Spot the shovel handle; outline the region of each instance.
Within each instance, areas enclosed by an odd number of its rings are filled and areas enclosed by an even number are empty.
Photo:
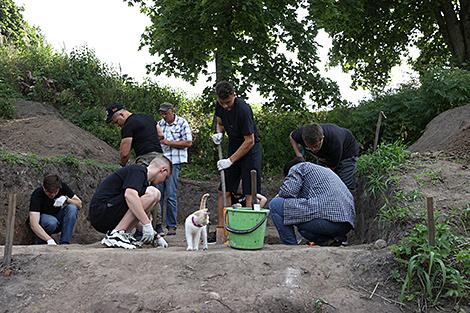
[[[255,209],[255,204],[257,204],[257,173],[255,169],[251,170],[251,185],[252,203],[252,209]]]

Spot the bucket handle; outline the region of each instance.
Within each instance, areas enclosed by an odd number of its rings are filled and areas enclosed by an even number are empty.
[[[228,226],[229,222],[228,218],[228,214],[226,212],[226,217],[225,215],[226,222],[224,226],[224,229],[231,233],[238,234],[248,234],[255,231],[257,229],[266,221],[268,214],[265,214],[264,218],[261,219],[256,225],[249,229],[245,230],[237,230],[232,228]]]

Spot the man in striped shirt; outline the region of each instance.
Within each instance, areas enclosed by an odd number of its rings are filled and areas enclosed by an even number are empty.
[[[353,196],[343,182],[331,169],[307,162],[300,158],[295,158],[285,166],[284,171],[285,179],[277,196],[270,202],[269,207],[272,219],[277,229],[282,243],[289,245],[297,245],[298,241],[295,234],[294,225],[305,239],[321,246],[341,243],[346,240],[346,234],[355,226],[355,212]]]
[[[192,133],[188,123],[184,118],[176,115],[174,105],[165,101],[160,106],[159,111],[162,118],[158,123],[163,132],[164,139],[160,141],[164,155],[171,160],[173,168],[171,176],[161,185],[158,186],[162,194],[160,202],[160,206],[163,211],[164,203],[166,199],[166,219],[167,235],[175,235],[177,224],[177,187],[181,164],[188,162],[188,149],[192,144]]]

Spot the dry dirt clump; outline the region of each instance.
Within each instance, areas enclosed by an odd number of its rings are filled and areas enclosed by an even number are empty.
[[[470,104],[455,108],[442,113],[436,117],[427,125],[424,133],[414,144],[409,147],[409,150],[413,152],[429,152],[442,151],[456,156],[465,160],[470,161]]]
[[[23,153],[33,153],[42,156],[51,156],[70,155],[82,159],[90,159],[106,163],[116,163],[118,159],[118,152],[106,143],[68,121],[62,118],[58,111],[52,106],[36,102],[24,101],[18,101],[16,104],[16,118],[11,120],[0,120],[0,148]]]

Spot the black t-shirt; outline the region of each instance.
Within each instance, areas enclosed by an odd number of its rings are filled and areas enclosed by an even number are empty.
[[[233,153],[241,146],[244,141],[244,136],[254,134],[255,138],[255,143],[259,142],[259,137],[255,122],[254,121],[253,113],[251,107],[246,102],[239,98],[235,98],[234,106],[228,111],[224,110],[217,100],[215,104],[216,106],[215,115],[221,118],[225,130],[229,139],[229,153]]]
[[[160,143],[156,127],[157,123],[152,116],[141,114],[133,114],[128,117],[121,130],[121,138],[125,138],[132,137],[132,147],[137,157],[145,154],[151,152],[163,152]]]
[[[313,154],[316,156],[329,166],[337,166],[340,161],[346,159],[359,155],[359,147],[357,141],[349,130],[338,126],[334,124],[319,124],[323,130],[324,136],[323,143],[321,149]],[[291,137],[299,144],[305,148],[306,146],[302,138],[303,127],[301,127],[292,132]]]
[[[90,203],[90,207],[94,206],[107,201],[119,195],[122,195],[127,188],[130,188],[136,190],[140,196],[145,194],[146,189],[149,185],[147,178],[147,167],[138,164],[134,164],[124,167],[123,167],[107,177],[100,183],[95,192]]]
[[[42,214],[55,214],[60,211],[61,207],[54,207],[53,205],[56,199],[62,196],[66,196],[71,198],[75,195],[68,185],[63,183],[59,190],[58,194],[52,199],[51,199],[46,195],[42,186],[34,190],[31,196],[30,203],[30,207],[29,212],[39,212]]]

